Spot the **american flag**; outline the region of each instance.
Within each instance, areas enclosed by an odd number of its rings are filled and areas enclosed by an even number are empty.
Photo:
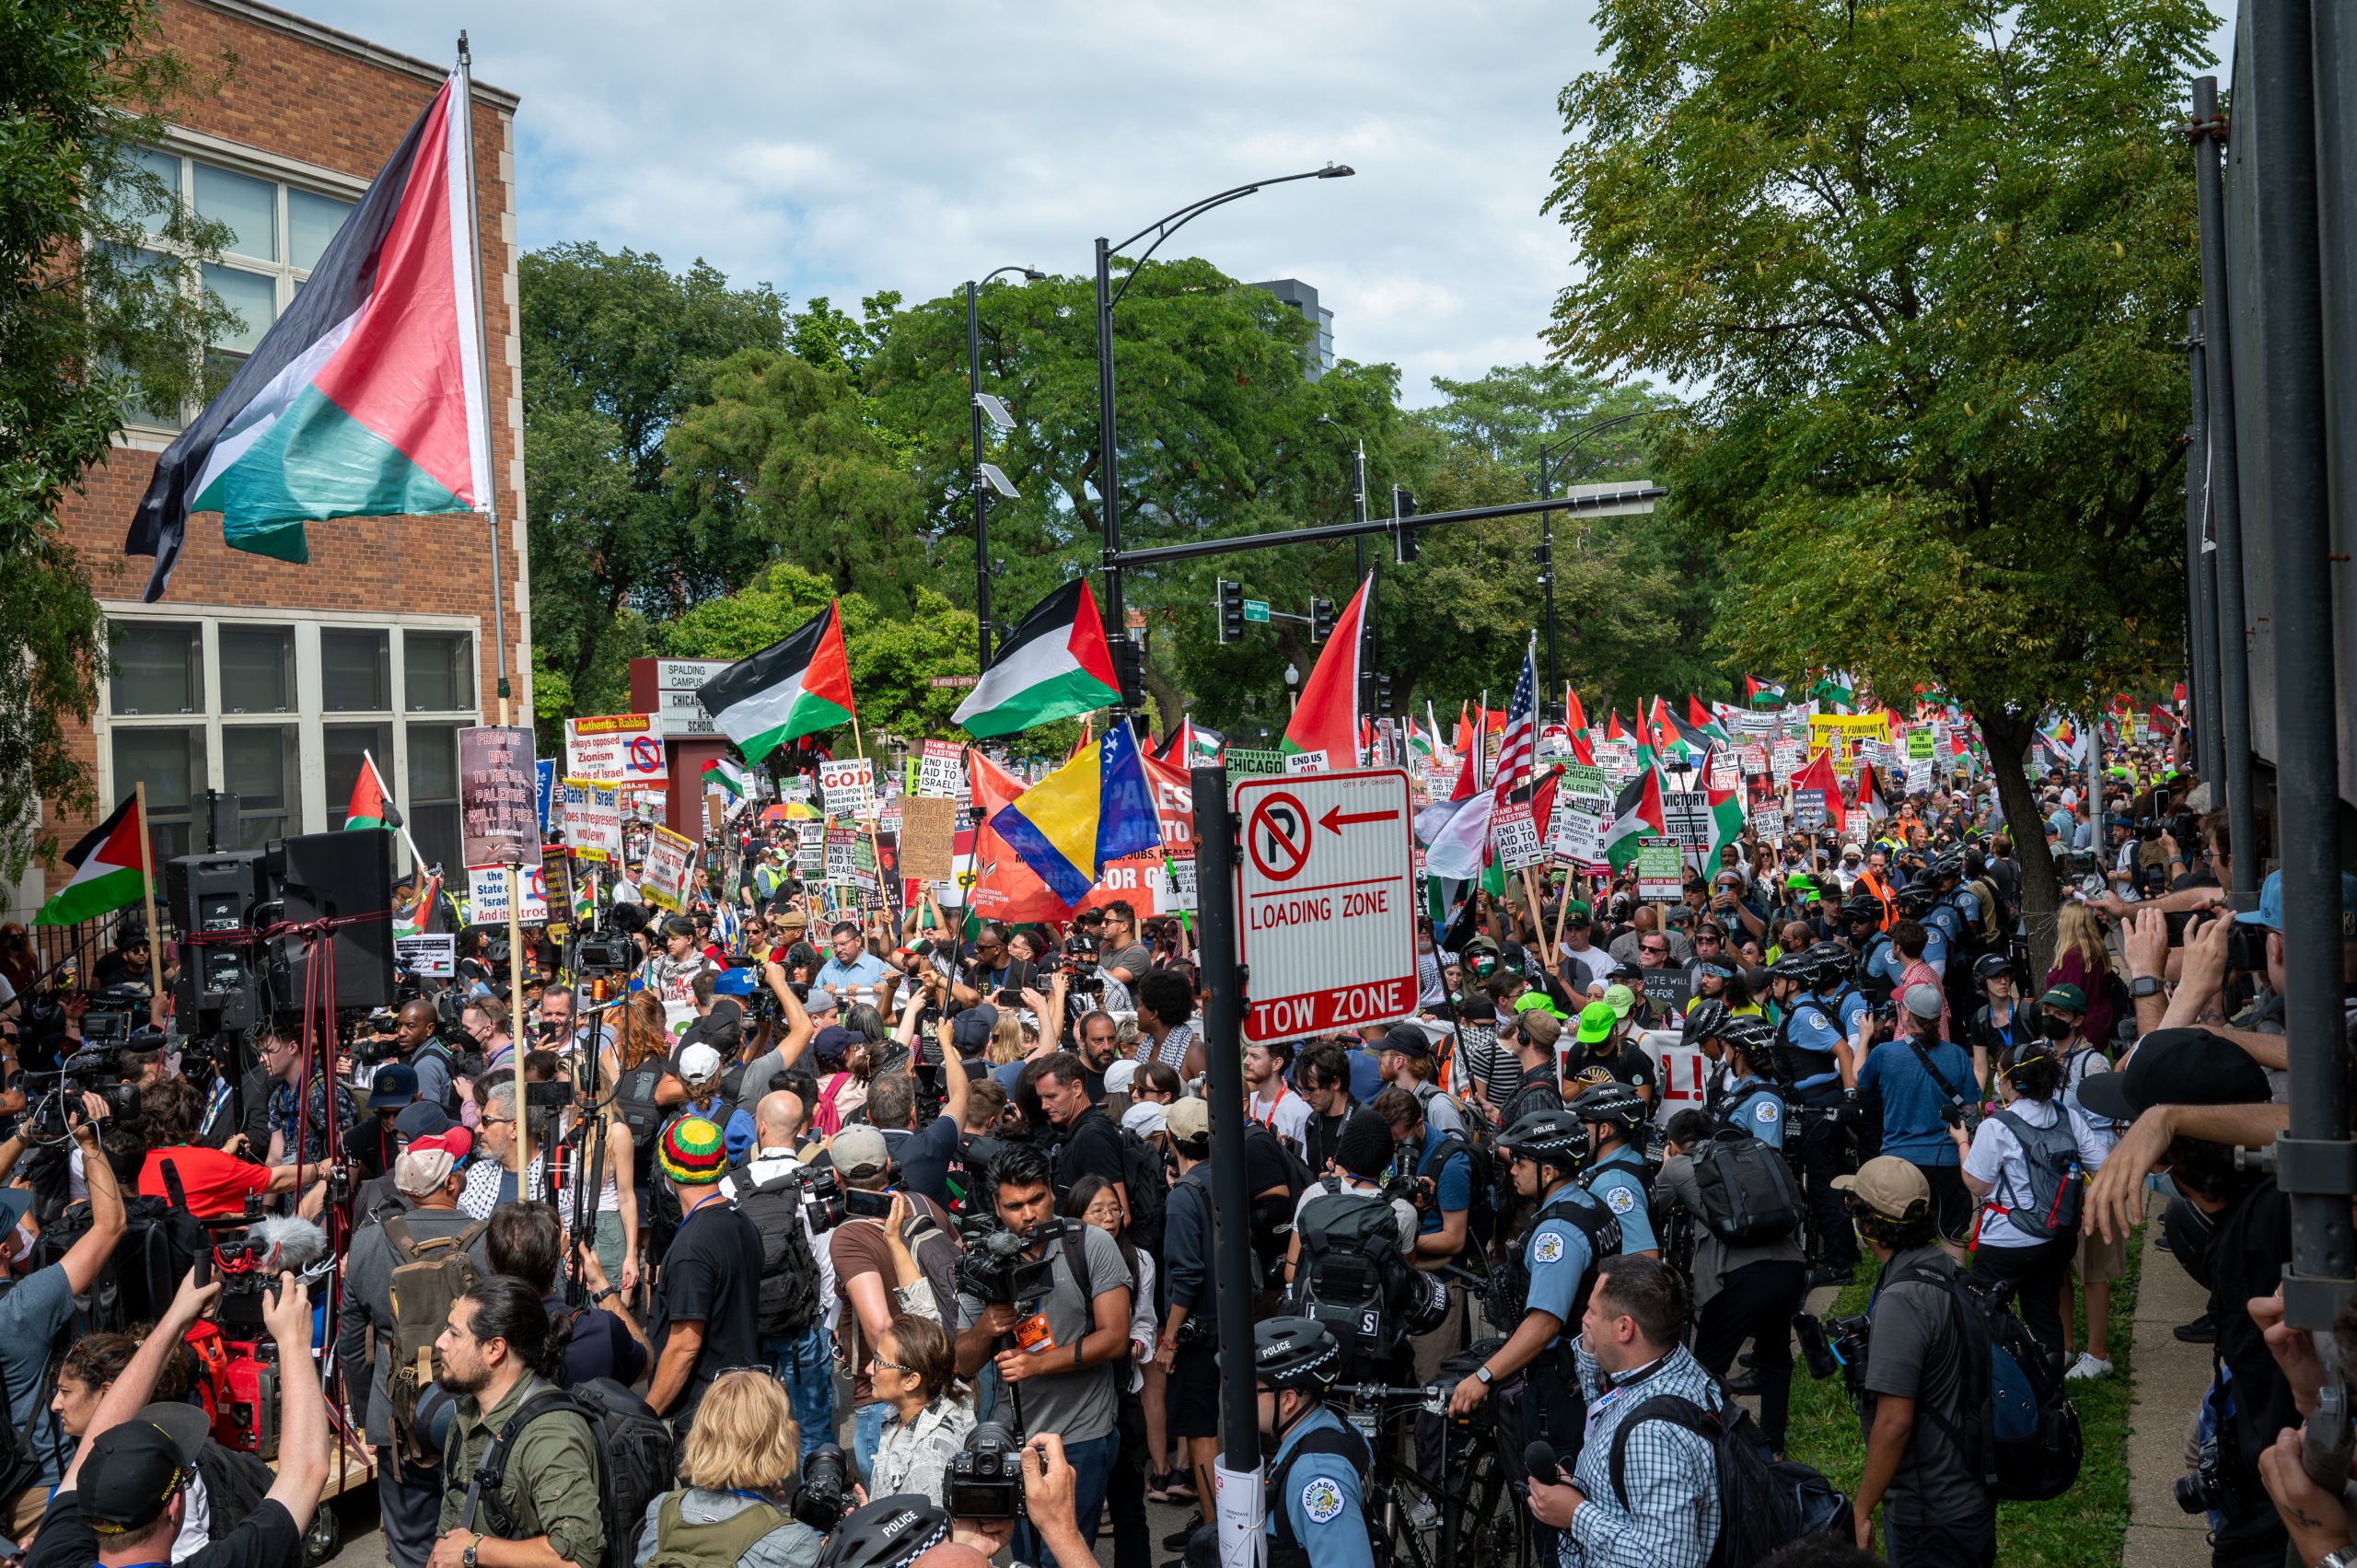
[[[1493,784],[1492,810],[1530,787],[1535,759],[1536,703],[1535,635],[1526,650],[1526,658],[1508,703]]]

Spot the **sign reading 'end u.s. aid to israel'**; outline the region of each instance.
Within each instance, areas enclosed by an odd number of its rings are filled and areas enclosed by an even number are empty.
[[[1243,1038],[1248,1043],[1288,1040],[1399,1019],[1412,1012],[1417,993],[1411,796],[1408,775],[1398,769],[1246,780],[1236,788],[1236,813],[1241,824],[1238,889],[1239,958],[1247,971]]]

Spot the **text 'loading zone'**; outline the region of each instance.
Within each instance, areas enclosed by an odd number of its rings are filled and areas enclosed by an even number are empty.
[[[1412,1011],[1417,993],[1411,799],[1407,774],[1400,770],[1371,770],[1243,781],[1235,788],[1240,842],[1238,886],[1239,958],[1248,970],[1242,1036],[1248,1043],[1294,1040],[1401,1018]]]

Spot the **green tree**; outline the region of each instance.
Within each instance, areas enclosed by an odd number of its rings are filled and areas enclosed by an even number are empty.
[[[91,777],[64,744],[67,720],[87,721],[107,659],[101,615],[83,562],[62,537],[57,506],[108,454],[128,406],[176,409],[204,390],[203,348],[237,323],[212,291],[190,288],[185,268],[166,260],[157,242],[192,257],[210,257],[226,236],[218,225],[197,225],[141,158],[141,147],[159,141],[172,102],[213,88],[236,62],[225,56],[208,75],[161,44],[154,7],[141,0],[23,0],[0,11],[0,879],[20,877],[40,839],[33,827],[44,797],[77,813],[92,807]]]
[[[525,436],[536,673],[540,691],[562,694],[571,713],[608,712],[626,705],[626,660],[644,651],[643,618],[666,618],[740,582],[766,558],[762,545],[736,530],[731,507],[698,502],[671,482],[665,435],[708,395],[715,365],[742,349],[783,347],[787,323],[784,304],[766,285],[738,289],[702,261],[675,274],[655,255],[574,241],[527,253],[519,267],[526,417]]]
[[[1980,719],[2009,821],[2036,820],[2025,768],[2034,724],[2049,709],[2085,714],[2115,690],[2151,690],[2178,654],[2184,361],[2177,342],[2196,288],[2192,190],[2177,99],[2213,20],[2197,0],[2026,0],[2014,6],[1949,0],[1862,7],[1832,0],[1730,0],[1708,6],[1605,0],[1598,13],[1606,62],[1562,94],[1570,139],[1549,204],[1581,238],[1585,268],[1558,301],[1552,342],[1566,363],[1596,370],[1624,365],[1703,389],[1664,448],[1676,512],[1730,552],[1717,634],[1725,650],[1771,669],[1844,666],[1885,693],[1936,685]],[[2049,946],[2057,882],[2041,835],[2019,840],[2038,962]]]

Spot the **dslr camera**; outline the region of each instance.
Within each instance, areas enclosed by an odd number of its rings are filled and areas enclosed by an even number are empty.
[[[1006,1427],[994,1422],[979,1423],[951,1459],[945,1481],[944,1506],[953,1518],[1013,1519],[1023,1516],[1022,1449]]]
[[[840,1445],[829,1444],[818,1447],[802,1462],[800,1479],[790,1511],[795,1519],[823,1535],[833,1529],[848,1508],[849,1493],[846,1458]]]
[[[2198,1446],[2196,1469],[2176,1480],[2172,1492],[2177,1506],[2187,1515],[2212,1512],[2235,1514],[2246,1511],[2246,1502],[2235,1478],[2224,1468],[2219,1437],[2214,1433],[2203,1438]]]
[[[1824,1380],[1840,1372],[1850,1393],[1862,1393],[1872,1319],[1864,1313],[1826,1318],[1804,1311],[1794,1316],[1792,1323],[1811,1378]]]
[[[1007,1304],[1045,1295],[1051,1284],[1054,1257],[1062,1240],[1062,1221],[1051,1221],[1029,1236],[1006,1229],[993,1219],[980,1219],[968,1230],[956,1272],[957,1289],[987,1304]],[[1036,1260],[1023,1257],[1033,1239],[1044,1236],[1049,1245]]]

